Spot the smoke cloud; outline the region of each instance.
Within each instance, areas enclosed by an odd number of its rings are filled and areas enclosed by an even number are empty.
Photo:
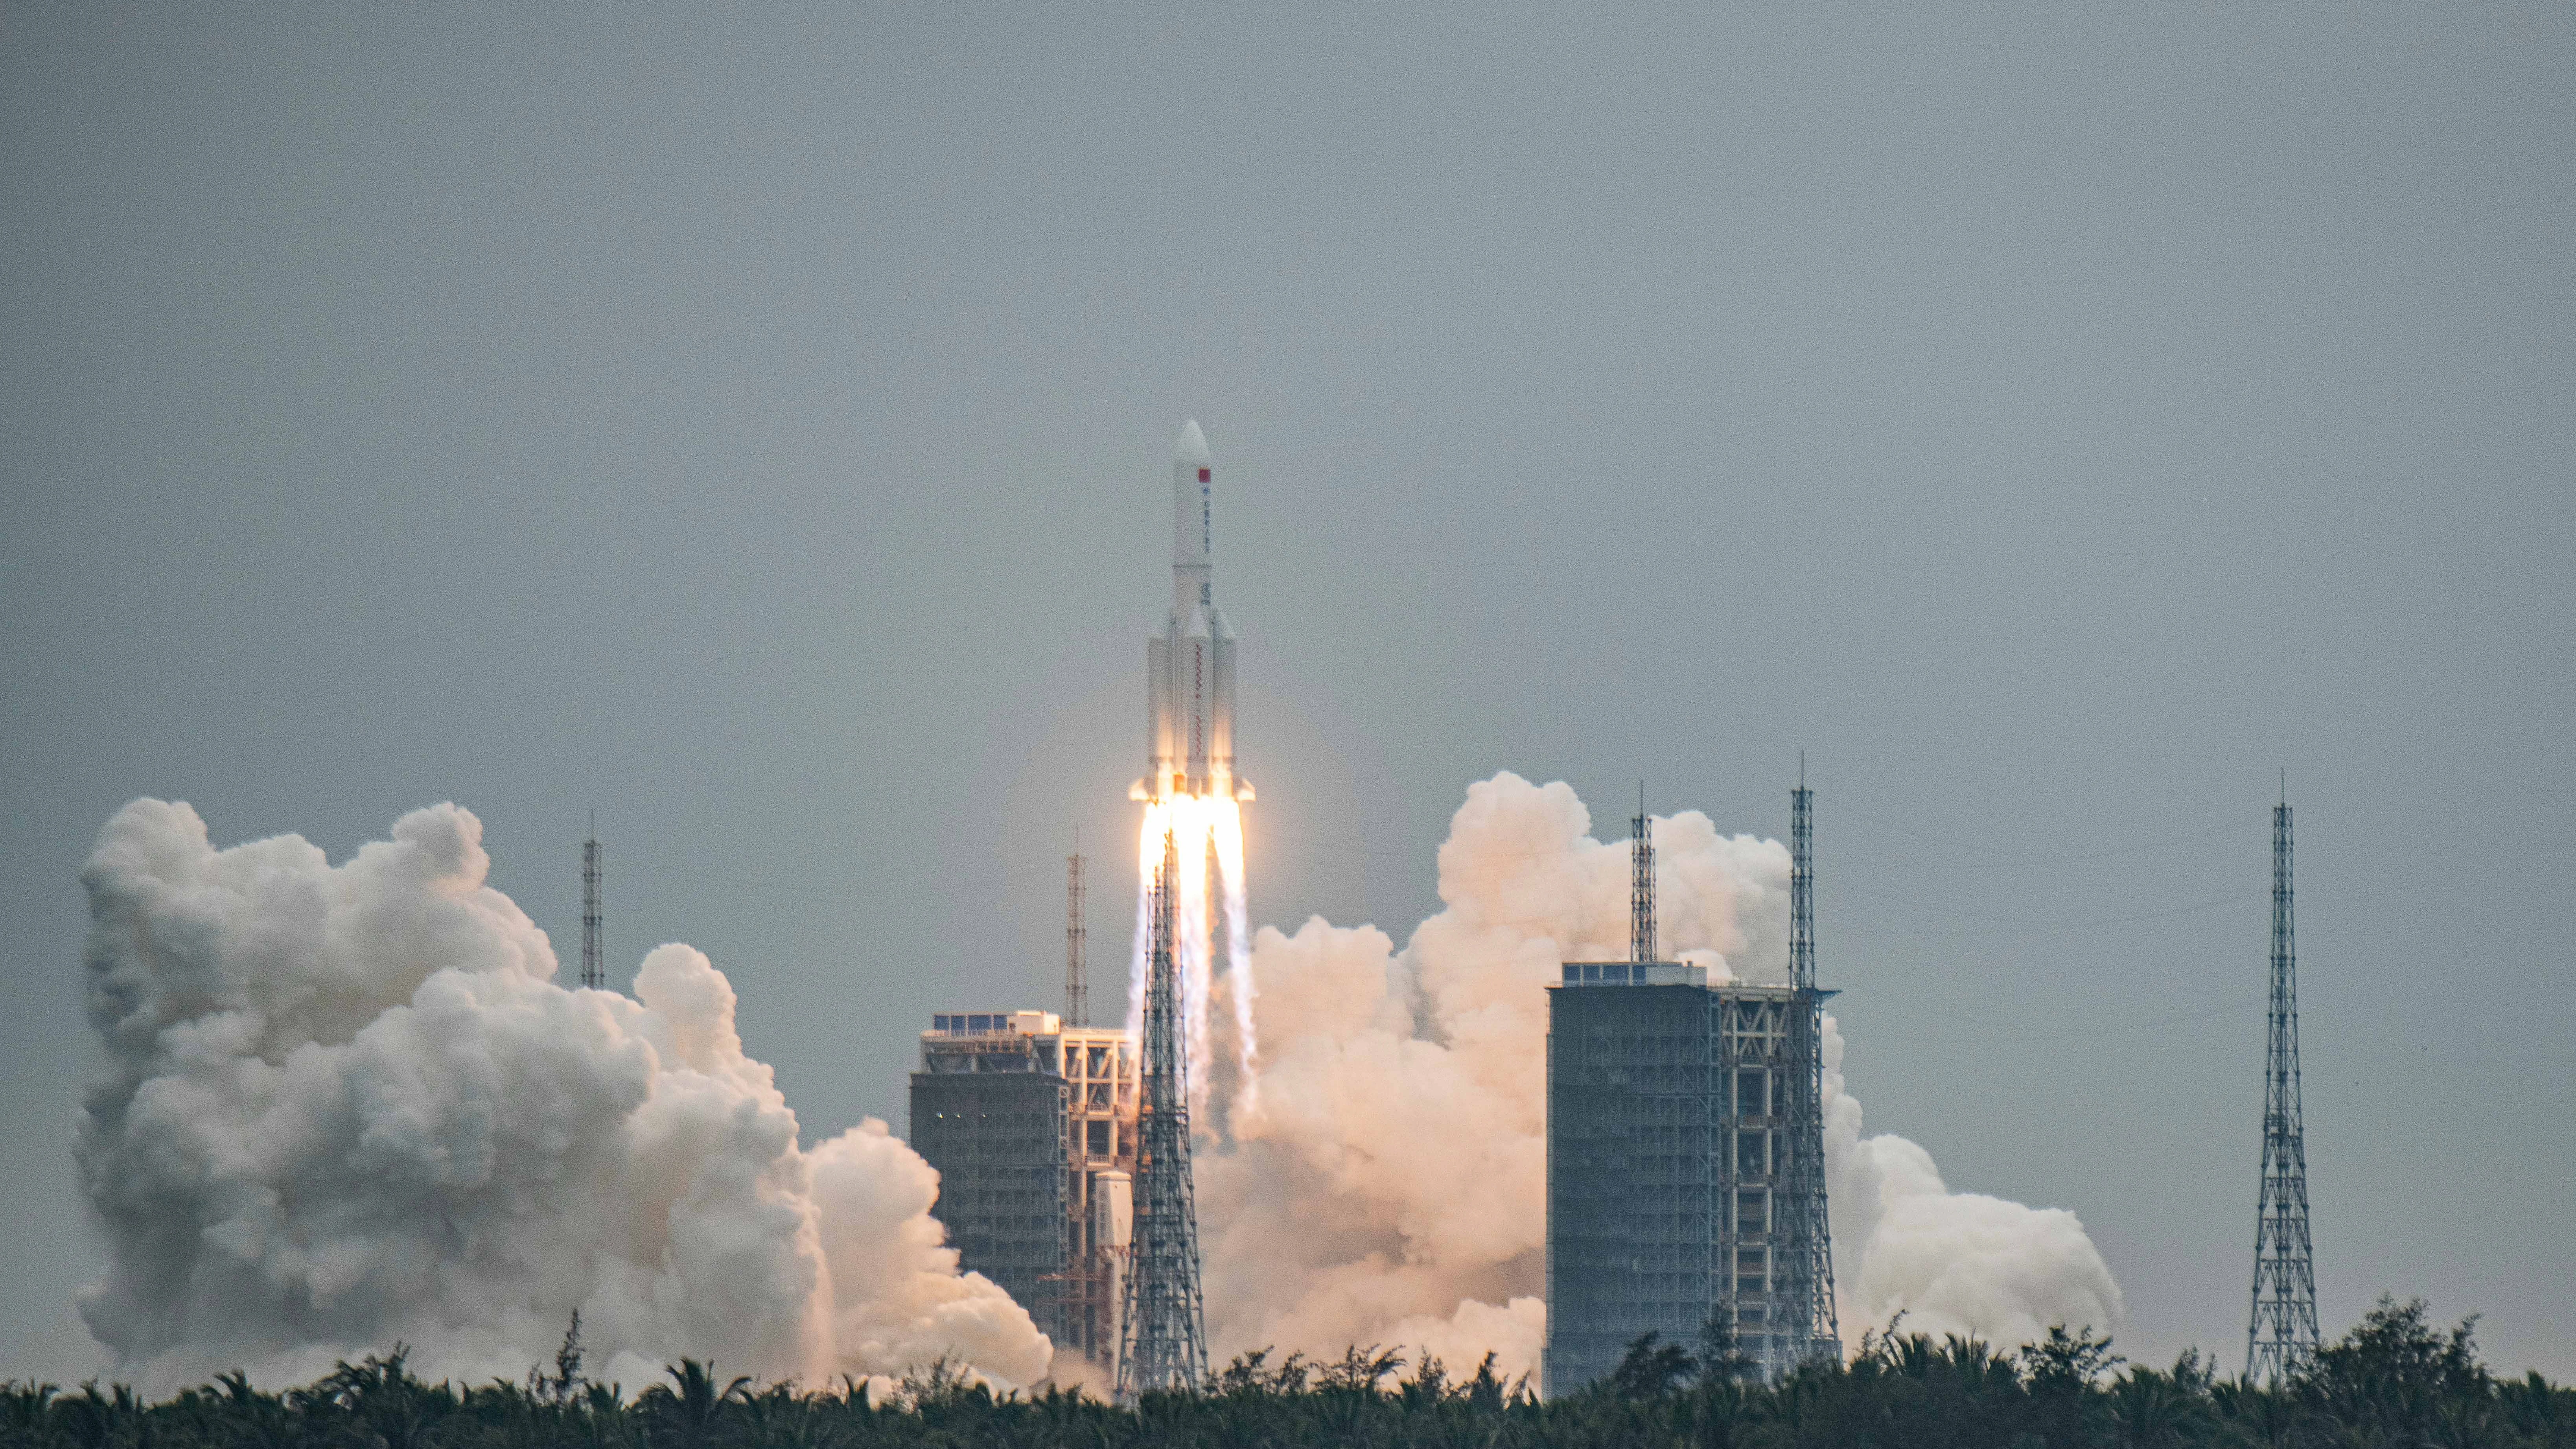
[[[1203,1154],[1198,1166],[1213,1356],[1265,1345],[1335,1357],[1349,1344],[1400,1345],[1466,1365],[1493,1349],[1505,1373],[1535,1371],[1544,1337],[1545,992],[1565,959],[1625,959],[1628,954],[1629,846],[1590,839],[1590,814],[1565,783],[1538,786],[1507,772],[1471,787],[1439,852],[1440,910],[1398,951],[1386,933],[1310,919],[1292,935],[1264,927],[1254,942],[1259,1097],[1237,1101],[1231,1150]],[[1842,1090],[1842,1038],[1827,1018],[1827,1166],[1845,1341],[1906,1311],[1908,1329],[1964,1332],[2016,1344],[2057,1323],[2118,1327],[2120,1291],[2074,1214],[1948,1191],[1927,1152],[1898,1136],[1863,1137],[1861,1105]],[[1667,955],[1710,967],[1711,980],[1786,983],[1789,856],[1779,842],[1719,834],[1705,814],[1690,811],[1657,822],[1659,940]]]
[[[571,1313],[580,1311],[594,1377],[641,1387],[683,1355],[766,1376],[894,1375],[945,1353],[1004,1383],[1026,1385],[1046,1373],[1051,1349],[1022,1309],[981,1276],[960,1275],[930,1210],[937,1175],[874,1119],[808,1150],[767,1066],[743,1054],[729,982],[694,948],[666,944],[644,959],[629,997],[558,987],[549,939],[487,877],[479,820],[452,804],[412,812],[341,867],[294,835],[218,850],[189,806],[141,799],[110,819],[83,874],[94,917],[87,955],[88,1011],[110,1065],[86,1094],[75,1153],[111,1262],[79,1302],[91,1331],[146,1388],[170,1387],[240,1365],[262,1382],[302,1381],[345,1357],[408,1342],[423,1370],[470,1380],[516,1376],[551,1354]]]

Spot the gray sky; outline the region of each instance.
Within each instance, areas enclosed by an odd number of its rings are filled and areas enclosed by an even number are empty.
[[[2571,939],[2570,558],[2576,556],[2576,8],[2534,7],[1299,7],[1259,17],[1067,7],[96,6],[0,11],[0,1218],[0,1377],[57,1363],[68,1295],[94,1268],[65,1144],[84,1071],[77,868],[107,813],[139,793],[193,801],[223,844],[295,830],[342,857],[410,807],[452,797],[483,816],[499,884],[573,953],[584,811],[607,839],[612,960],[678,937],[711,952],[812,1138],[901,1109],[913,1035],[928,1012],[1055,1001],[1068,840],[1102,842],[1094,945],[1123,958],[1144,636],[1166,603],[1169,439],[1194,414],[1217,452],[1217,594],[1239,630],[1255,920],[1414,923],[1436,906],[1430,855],[1467,783],[1503,768],[1576,785],[1610,838],[1641,775],[1654,805],[1778,835],[1801,748],[1819,792],[1821,952],[1871,1126],[1924,1142],[1955,1186],[2077,1210],[2128,1292],[2131,1353],[2242,1352],[2256,1181],[2269,828],[2277,767],[2299,808],[2302,1001],[2321,1310],[2337,1332],[2384,1290],[2477,1314],[2497,1360],[2576,1376]]]

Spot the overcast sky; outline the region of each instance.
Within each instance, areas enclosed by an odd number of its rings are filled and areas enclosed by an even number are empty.
[[[667,938],[706,948],[741,990],[744,1030],[816,1137],[902,1109],[914,1038],[929,1014],[1058,1000],[1064,854],[1096,842],[1095,955],[1124,960],[1146,637],[1167,602],[1169,444],[1195,415],[1216,452],[1216,594],[1238,629],[1254,919],[1374,921],[1401,937],[1436,904],[1431,854],[1467,784],[1501,769],[1574,783],[1613,839],[1642,776],[1652,807],[1780,835],[1801,749],[1817,792],[1821,954],[1870,1124],[1927,1145],[1954,1186],[2077,1211],[2127,1290],[2134,1356],[2202,1344],[2241,1364],[2257,1182],[2270,822],[2280,768],[2297,809],[2308,1142],[2322,1317],[2337,1333],[2384,1290],[2469,1315],[2503,1365],[2573,1376],[2575,707],[2576,7],[1284,7],[1256,16],[1094,7],[83,6],[0,11],[0,1219],[0,1378],[67,1363],[70,1294],[95,1268],[66,1144],[85,1071],[77,869],[106,815],[141,793],[192,801],[225,844],[293,830],[342,858],[412,806],[453,798],[483,817],[498,884],[577,957],[579,840],[597,809],[616,977]]]

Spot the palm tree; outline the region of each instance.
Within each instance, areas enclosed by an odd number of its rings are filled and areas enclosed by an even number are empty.
[[[2197,1409],[2197,1397],[2183,1391],[2173,1376],[2138,1366],[2112,1384],[2108,1393],[2107,1416],[2117,1442],[2125,1449],[2161,1449],[2180,1442]]]
[[[666,1372],[673,1382],[670,1386],[657,1385],[647,1391],[638,1405],[647,1408],[656,1418],[668,1420],[685,1444],[707,1443],[724,1409],[749,1397],[750,1376],[739,1376],[720,1390],[716,1386],[712,1363],[703,1364],[685,1356],[678,1366],[666,1366]]]
[[[11,1380],[0,1383],[0,1427],[33,1440],[43,1427],[48,1417],[50,1406],[60,1391],[57,1385],[30,1380],[23,1382]]]
[[[2230,1439],[2256,1449],[2286,1449],[2295,1442],[2304,1413],[2296,1398],[2290,1392],[2241,1377],[2212,1385],[2209,1394],[2211,1406]]]

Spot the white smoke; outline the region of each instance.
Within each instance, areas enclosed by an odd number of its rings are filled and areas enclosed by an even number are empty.
[[[1051,1351],[1024,1311],[984,1278],[959,1275],[930,1209],[937,1174],[874,1119],[808,1151],[768,1067],[743,1055],[729,982],[694,948],[667,944],[647,956],[627,996],[558,987],[550,942],[508,898],[489,887],[479,820],[452,804],[415,811],[341,867],[293,835],[217,851],[189,806],[141,799],[111,818],[83,875],[94,915],[87,960],[89,1013],[111,1065],[88,1092],[75,1151],[111,1263],[79,1303],[90,1329],[146,1387],[168,1387],[240,1365],[262,1382],[297,1381],[401,1339],[432,1375],[514,1378],[551,1353],[573,1311],[580,1311],[594,1378],[640,1387],[684,1355],[767,1376],[894,1375],[945,1353],[1011,1385],[1044,1375]]]
[[[2064,1209],[2037,1209],[1991,1196],[1949,1192],[1928,1151],[1893,1134],[1861,1138],[1861,1104],[1842,1091],[1843,1039],[1828,1016],[1826,1050],[1828,1187],[1844,1322],[1883,1328],[1901,1310],[1906,1332],[1973,1335],[2007,1346],[2037,1340],[2052,1324],[2117,1329],[2124,1312],[2121,1292],[2076,1215]],[[1845,1258],[1845,1244],[1857,1245],[1858,1262]]]
[[[1198,1164],[1213,1355],[1267,1345],[1336,1357],[1348,1344],[1400,1345],[1467,1365],[1494,1349],[1506,1374],[1535,1370],[1544,1334],[1546,992],[1565,959],[1624,959],[1628,951],[1629,847],[1590,839],[1590,815],[1567,784],[1535,785],[1507,772],[1471,787],[1439,852],[1441,912],[1422,923],[1401,953],[1383,932],[1310,919],[1292,936],[1264,927],[1252,948],[1262,1055],[1257,1103],[1237,1103],[1233,1151],[1204,1154]],[[1909,1329],[1972,1332],[2009,1345],[2058,1323],[2118,1326],[2119,1288],[2073,1214],[1947,1191],[1924,1150],[1896,1136],[1860,1138],[1860,1105],[1842,1091],[1842,1041],[1828,1019],[1828,1179],[1846,1343],[1905,1310]],[[1721,836],[1702,813],[1657,820],[1659,940],[1667,954],[1710,967],[1712,981],[1786,982],[1788,853],[1777,841]]]

